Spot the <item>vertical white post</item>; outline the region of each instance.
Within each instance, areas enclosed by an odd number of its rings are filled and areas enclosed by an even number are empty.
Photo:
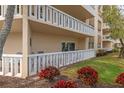
[[[85,49],[89,49],[89,37],[86,37],[85,42]]]
[[[22,33],[22,37],[23,41],[22,39],[23,43],[23,50],[22,48],[23,56],[23,61],[21,63],[21,72],[22,78],[26,78],[28,75],[28,56],[30,52],[30,46],[31,48],[30,43],[30,33],[28,19],[28,6],[24,5],[23,8],[23,20],[22,24],[23,28],[22,31],[23,29]]]
[[[98,16],[95,16],[94,19],[94,26],[95,30],[94,28],[95,32],[95,35],[94,42],[95,40],[94,44],[95,50],[97,50],[98,44]],[[97,14],[95,15],[98,15],[98,6],[95,6],[95,9]]]
[[[2,73],[4,76],[5,71],[4,67],[5,69],[4,63],[4,59],[2,55]]]
[[[12,57],[10,61],[11,63],[11,75],[13,76],[14,75],[13,64],[13,59]]]

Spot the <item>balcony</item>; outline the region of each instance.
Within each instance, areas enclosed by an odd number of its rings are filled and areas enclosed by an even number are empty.
[[[63,52],[49,53],[39,54],[35,54],[29,55],[29,75],[33,75],[38,73],[36,72],[41,70],[39,69],[43,69],[49,66],[54,66],[58,68],[59,68],[72,64],[85,60],[91,58],[95,57],[95,51],[94,49],[90,49],[88,50],[83,50],[71,51]]]
[[[29,76],[37,74],[40,70],[45,68],[49,66],[54,66],[58,68],[66,66],[72,64],[91,58],[95,57],[95,51],[94,49],[91,49],[87,50],[81,50],[73,51],[63,52],[49,53],[33,54],[29,55],[28,70],[28,74]],[[23,58],[22,55],[16,54],[4,54],[2,57],[2,62],[0,62],[0,75],[11,76],[17,77],[21,77],[22,61]]]
[[[21,77],[21,67],[22,59],[22,55],[12,54],[3,54],[2,58],[2,62],[0,62],[0,75],[10,76]]]
[[[102,48],[107,52],[111,52],[113,49],[114,48]]]
[[[45,24],[50,25],[56,27],[63,28],[61,29],[66,29],[66,30],[78,33],[90,36],[95,36],[95,32],[94,27],[91,26],[71,16],[64,12],[59,10],[54,7],[45,5],[43,5],[39,6],[35,5],[33,6],[29,6],[29,12],[28,17],[29,15],[29,20],[35,21]]]
[[[107,23],[103,23],[103,29],[110,29],[110,27]]]
[[[71,16],[66,13],[59,10],[54,7],[45,5],[40,5],[42,6],[33,5],[35,6],[29,6],[28,9],[29,9],[28,12],[29,14],[28,15],[30,20],[32,20],[37,21],[42,23],[51,25],[57,27],[68,30],[74,32],[75,32],[86,35],[91,36],[95,36],[95,34],[94,27],[91,26]],[[22,18],[22,12],[23,14],[22,8],[24,7],[20,5],[16,5],[14,17],[14,18],[18,19],[16,18]],[[0,20],[4,20],[5,19],[5,15],[7,7],[7,5],[1,5],[0,8]],[[83,6],[86,7],[92,8],[91,6]]]
[[[111,36],[109,35],[104,35],[103,37],[103,41],[109,41],[113,42],[113,40]]]
[[[22,18],[22,6],[20,5],[16,5],[15,10],[14,18]],[[7,7],[7,5],[0,5],[0,20],[4,20],[5,19],[5,15]]]
[[[95,5],[89,5],[94,9],[95,9]]]
[[[82,5],[82,7],[84,7],[88,12],[94,16],[96,15],[95,7],[92,5]]]

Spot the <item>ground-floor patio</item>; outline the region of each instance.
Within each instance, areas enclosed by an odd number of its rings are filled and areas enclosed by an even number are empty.
[[[14,23],[12,29],[12,30],[8,36],[4,47],[3,52],[2,62],[0,62],[0,75],[11,76],[17,77],[21,77],[25,78],[29,76],[37,74],[41,69],[43,69],[48,66],[54,66],[58,68],[81,61],[91,58],[95,57],[96,56],[95,47],[95,40],[94,42],[95,36],[90,35],[86,34],[83,34],[75,32],[65,29],[49,25],[50,24],[47,24],[36,22],[29,20],[25,20],[25,21],[21,19],[17,19]],[[0,22],[0,27],[2,23],[3,22]],[[19,28],[16,27],[19,26]]]
[[[99,77],[99,79],[96,87],[121,87],[121,86],[115,83],[115,80],[117,76],[118,75],[122,72],[124,72],[124,59],[122,59],[118,58],[118,57],[117,53],[112,53],[114,54],[109,54],[105,56],[95,58],[84,61],[78,62],[80,63],[73,64],[60,69],[61,75],[60,77],[59,77],[54,81],[50,83],[46,80],[40,80],[37,76],[28,78],[27,79],[23,79],[12,77],[4,76],[0,76],[0,87],[42,87],[40,88],[46,87],[50,87],[54,84],[56,80],[61,79],[70,79],[75,80],[75,81],[80,83],[80,82],[77,78],[76,71],[77,73],[77,69],[78,69],[85,66],[90,66],[96,70],[97,70]],[[79,87],[88,87],[86,86],[82,84],[81,83]]]

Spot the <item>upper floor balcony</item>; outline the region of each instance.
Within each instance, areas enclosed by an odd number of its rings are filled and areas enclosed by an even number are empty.
[[[103,35],[103,41],[109,41],[113,42],[113,40],[111,36],[109,35]]]
[[[110,27],[107,23],[103,23],[103,29],[110,29]]]
[[[81,34],[90,36],[94,36],[95,34],[94,26],[93,28],[92,26],[87,24],[80,20],[62,11],[61,11],[58,9],[52,6],[44,5],[31,5],[29,6],[28,7],[28,15],[27,15],[29,20],[30,20],[41,23],[49,25],[60,28],[65,29],[69,31],[75,32]],[[21,5],[16,5],[14,18],[23,18],[23,6]],[[4,20],[7,7],[6,5],[1,5],[0,8],[0,20]],[[85,6],[83,7],[87,7],[89,6]],[[90,8],[92,8],[91,6]]]
[[[52,6],[44,5],[39,6],[35,5],[36,6],[29,6],[29,19],[35,21],[46,24],[57,27],[61,28],[74,32],[80,33],[85,35],[94,36],[95,34],[95,32],[94,27],[91,26],[76,18],[64,12],[59,10]]]
[[[16,5],[15,9],[14,18],[22,18],[22,6],[20,5]],[[0,5],[0,20],[4,20],[5,19],[5,15],[7,7],[7,5]]]
[[[94,16],[96,15],[95,6],[93,5],[82,5],[82,7],[86,9],[88,12]]]

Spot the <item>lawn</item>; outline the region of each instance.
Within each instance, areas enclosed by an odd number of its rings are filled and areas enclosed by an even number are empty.
[[[121,59],[117,57],[117,54],[108,54],[108,55],[100,57],[95,58],[80,62],[76,64],[71,65],[61,70],[61,74],[66,75],[71,79],[73,79],[77,78],[77,73],[76,73],[79,68],[86,66],[90,66],[96,70],[97,70],[97,71],[99,75],[99,80],[98,82],[102,84],[111,85],[118,85],[115,82],[115,80],[118,74],[122,72],[124,72],[124,59]]]

